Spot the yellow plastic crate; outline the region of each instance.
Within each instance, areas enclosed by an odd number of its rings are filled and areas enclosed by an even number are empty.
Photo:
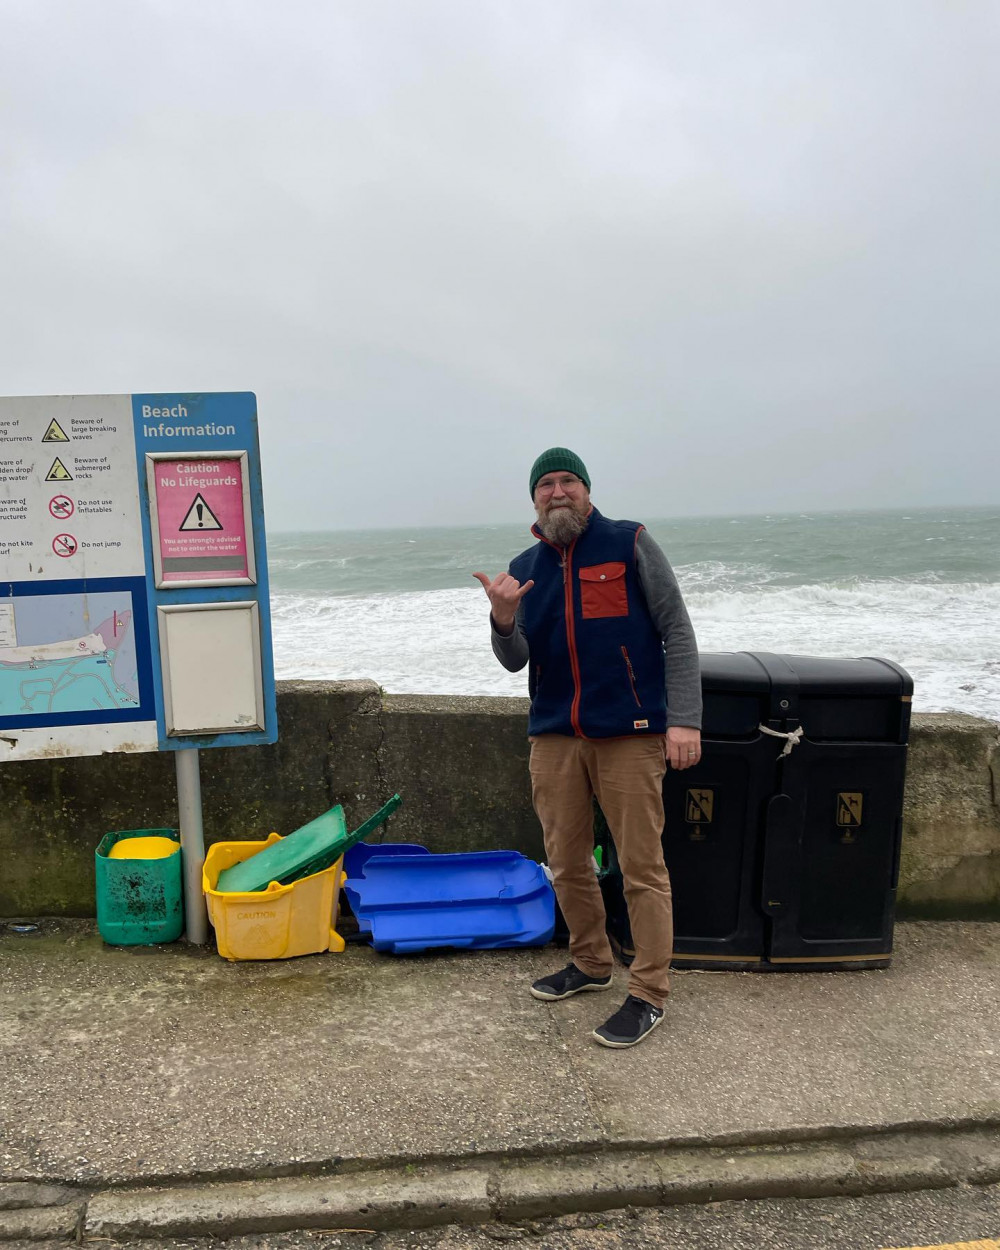
[[[249,858],[281,838],[272,832],[266,841],[226,842],[215,844],[208,849],[203,870],[203,885],[209,917],[215,929],[219,954],[230,961],[280,959],[327,951],[342,952],[346,946],[344,940],[336,931],[340,889],[343,880],[342,857],[331,867],[286,886],[272,881],[265,892],[225,893],[215,889],[221,871]]]

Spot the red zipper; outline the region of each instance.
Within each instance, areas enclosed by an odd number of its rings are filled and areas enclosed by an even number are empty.
[[[581,696],[581,688],[579,664],[575,643],[575,628],[572,577],[572,554],[577,540],[575,539],[565,551],[549,540],[533,524],[532,533],[561,554],[564,577],[564,600],[568,649],[574,685],[574,696],[571,706],[571,723],[577,736],[585,738],[579,723],[579,707]]]
[[[568,646],[575,691],[571,709],[571,722],[577,736],[584,737],[579,722],[579,707],[581,696],[581,688],[579,664],[575,643],[575,628],[572,574],[572,556],[576,540],[574,540],[566,550],[564,570],[565,609]]]
[[[642,705],[637,692],[633,667],[626,648],[623,644],[620,648],[625,662],[634,698],[637,705],[641,708]]]

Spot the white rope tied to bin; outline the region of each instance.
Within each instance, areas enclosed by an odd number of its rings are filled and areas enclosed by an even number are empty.
[[[781,757],[789,755],[794,747],[800,743],[804,730],[802,726],[791,732],[782,732],[773,730],[761,723],[758,727],[761,732],[769,736],[785,740],[785,746],[781,753]]]

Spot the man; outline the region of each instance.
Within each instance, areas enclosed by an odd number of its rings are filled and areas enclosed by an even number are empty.
[[[590,477],[582,460],[567,448],[552,448],[539,455],[530,472],[530,490],[538,518],[531,531],[538,541],[495,578],[476,573],[490,600],[493,650],[504,667],[516,672],[529,663],[529,736],[533,803],[540,820],[557,897],[570,932],[570,965],[532,984],[533,996],[549,1001],[610,987],[613,964],[600,889],[593,868],[592,794],[597,797],[612,833],[620,861],[635,950],[625,1004],[592,1034],[600,1044],[618,1048],[641,1043],[663,1018],[673,937],[670,883],[662,851],[662,782],[666,766],[684,770],[700,760],[701,690],[696,641],[676,580],[663,552],[639,523],[605,519],[590,503]]]

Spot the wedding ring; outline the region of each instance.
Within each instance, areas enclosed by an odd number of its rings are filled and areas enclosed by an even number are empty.
[[[687,753],[689,757],[696,757],[698,753],[697,751],[691,750]]]

